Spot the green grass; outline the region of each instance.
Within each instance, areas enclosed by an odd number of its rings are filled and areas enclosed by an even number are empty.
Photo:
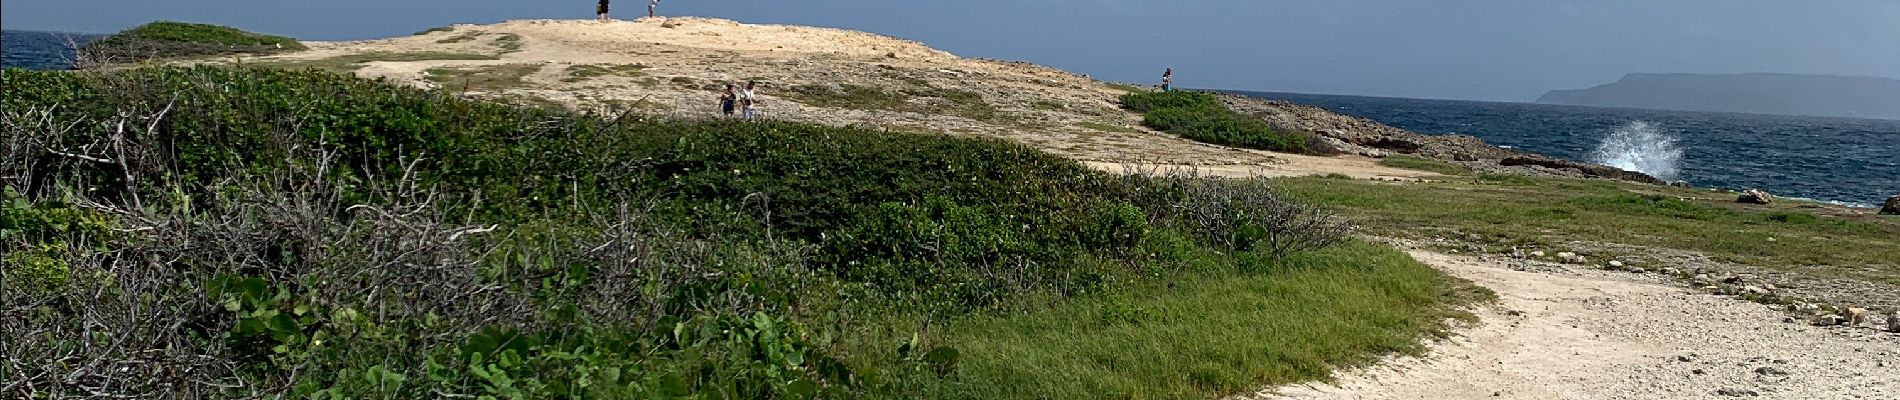
[[[506,64],[498,65],[431,68],[425,71],[429,81],[439,84],[444,89],[454,91],[468,91],[495,92],[522,87],[526,76],[538,72],[542,66],[533,64]]]
[[[1139,133],[1140,131],[1136,129],[1124,126],[1108,124],[1090,121],[1086,121],[1078,124],[1078,126],[1089,129],[1106,132],[1119,133]]]
[[[1468,314],[1448,307],[1495,297],[1489,291],[1453,281],[1402,253],[1375,244],[1357,243],[1300,256],[1259,275],[1183,278],[1100,299],[1068,303],[1045,311],[1013,316],[981,318],[952,325],[945,340],[964,352],[960,376],[964,384],[949,383],[939,388],[957,398],[1020,398],[1032,393],[1039,398],[1064,399],[1132,398],[1215,398],[1259,389],[1262,384],[1282,384],[1325,379],[1338,367],[1366,365],[1387,354],[1420,354],[1420,338],[1443,335],[1445,318],[1469,318]]]
[[[1185,91],[1149,92],[1128,93],[1121,97],[1122,107],[1145,113],[1144,123],[1156,129],[1179,135],[1187,139],[1209,143],[1273,151],[1300,153],[1307,152],[1307,136],[1301,133],[1280,131],[1259,118],[1238,113],[1227,108],[1212,94]]]
[[[205,24],[159,21],[135,27],[86,44],[79,51],[80,56],[95,62],[122,62],[152,59],[188,58],[244,53],[267,54],[308,49],[303,44],[292,38],[248,32],[229,27]]]
[[[1111,89],[1132,93],[1150,92],[1150,89],[1131,84],[1123,83],[1107,83],[1106,86]]]
[[[593,78],[605,76],[639,77],[645,75],[644,71],[648,66],[640,64],[596,65],[586,64],[568,66],[566,70],[568,76],[561,81],[571,83],[585,81]]]
[[[1379,160],[1379,165],[1431,172],[1447,175],[1467,175],[1473,172],[1470,168],[1443,161],[1408,155],[1395,155]]]
[[[1496,175],[1482,175],[1466,179],[1420,184],[1395,184],[1303,178],[1282,180],[1280,187],[1310,200],[1336,206],[1367,229],[1377,234],[1405,237],[1426,237],[1454,232],[1500,238],[1507,244],[1553,247],[1572,241],[1610,243],[1701,252],[1717,260],[1757,266],[1818,279],[1846,278],[1900,284],[1900,222],[1889,218],[1826,216],[1792,201],[1769,206],[1733,204],[1733,196],[1694,190],[1609,182]]]
[[[931,86],[913,87],[891,90],[876,87],[848,84],[842,84],[835,87],[820,85],[801,85],[792,88],[786,96],[798,102],[819,107],[906,112],[949,114],[984,122],[996,122],[1003,119],[1002,113],[984,100],[980,94],[972,91]]]

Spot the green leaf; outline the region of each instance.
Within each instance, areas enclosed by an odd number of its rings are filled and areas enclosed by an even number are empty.
[[[669,372],[659,378],[657,384],[659,393],[663,396],[670,397],[676,397],[685,396],[690,394],[690,389],[685,380],[680,377],[677,373]]]
[[[785,393],[787,397],[796,398],[812,398],[816,397],[818,389],[818,385],[814,382],[808,379],[801,378],[793,381],[785,387]]]

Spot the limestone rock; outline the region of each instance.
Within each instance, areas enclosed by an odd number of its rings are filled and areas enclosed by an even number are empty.
[[[1846,308],[1844,317],[1845,323],[1851,325],[1857,325],[1867,322],[1869,310],[1862,308]]]
[[[1773,199],[1772,195],[1764,191],[1757,189],[1747,189],[1735,200],[1739,203],[1752,204],[1760,204],[1764,205],[1772,203]]]

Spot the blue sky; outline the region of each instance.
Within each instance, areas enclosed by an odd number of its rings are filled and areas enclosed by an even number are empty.
[[[910,1],[877,0],[667,0],[661,8],[664,14],[708,16],[758,23],[782,23],[852,28],[912,39],[965,56],[1026,60],[1114,80],[1152,82],[1163,67],[1175,67],[1178,84],[1189,87],[1511,101],[1530,101],[1548,89],[1585,87],[1610,82],[1629,72],[1779,72],[1900,77],[1900,0],[1767,1],[1763,0],[1007,0]],[[594,0],[7,0],[0,3],[0,26],[10,29],[109,32],[156,19],[216,23],[313,40],[361,39],[402,35],[433,26],[524,18],[591,18]],[[644,1],[621,0],[615,5],[620,17],[644,12]]]

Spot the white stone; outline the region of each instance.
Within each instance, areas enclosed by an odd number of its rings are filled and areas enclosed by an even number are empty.
[[[1869,310],[1862,308],[1846,308],[1844,318],[1846,323],[1850,325],[1857,325],[1867,321]]]
[[[1613,260],[1608,263],[1610,267],[1617,268],[1621,268],[1625,266],[1621,261],[1617,261]]]

